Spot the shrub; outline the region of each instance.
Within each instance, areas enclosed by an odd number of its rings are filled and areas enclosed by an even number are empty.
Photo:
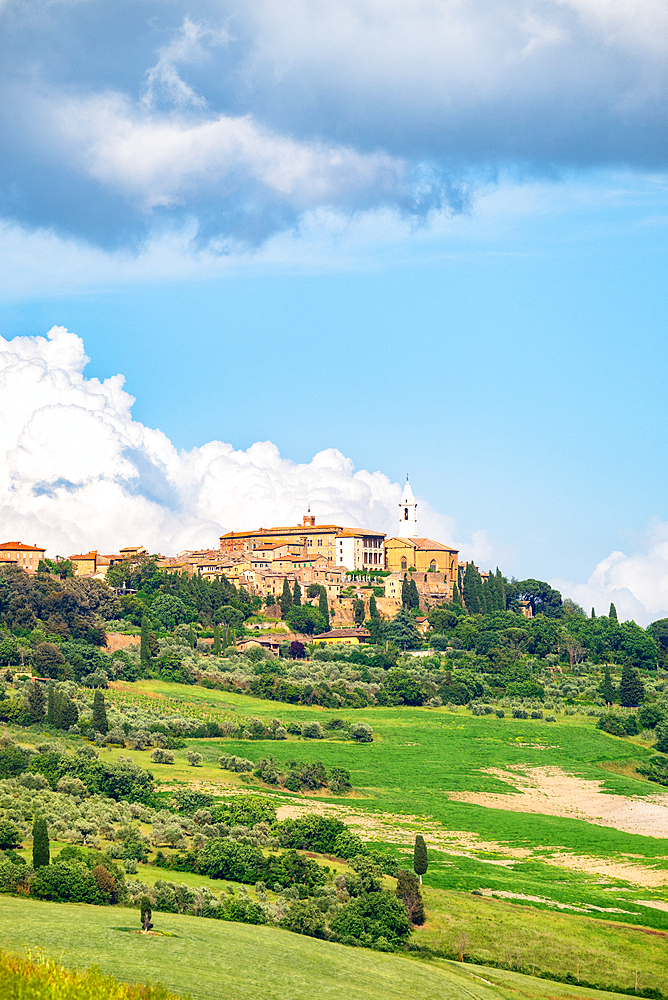
[[[325,854],[331,854],[336,853],[335,845],[339,836],[346,833],[346,827],[342,821],[324,816],[310,815],[295,819],[287,819],[280,822],[277,826],[275,832],[281,846],[301,850],[308,850]]]
[[[325,919],[324,915],[315,902],[309,899],[299,899],[291,902],[286,914],[280,921],[281,926],[295,933],[322,938],[327,937]]]
[[[655,745],[655,749],[662,753],[668,753],[668,722],[663,722],[656,726],[656,730],[657,741]]]
[[[496,717],[501,719],[506,717],[505,716],[505,711],[502,709],[497,709],[495,712]]]
[[[512,711],[512,717],[518,719],[526,719],[529,717],[529,713],[525,710],[520,708],[514,708]]]
[[[2,819],[0,822],[0,850],[12,849],[21,846],[21,834],[17,827],[9,821]]]
[[[44,957],[20,956],[3,951],[0,955],[0,995],[9,998],[23,997],[32,1000],[73,1000],[93,997],[97,1000],[177,1000],[174,994],[168,992],[164,987],[147,984],[139,986],[121,983],[94,968],[83,972],[69,970]]]
[[[331,921],[331,928],[339,940],[348,937],[355,938],[371,945],[381,937],[391,944],[399,944],[409,936],[411,925],[406,910],[402,902],[386,890],[364,894],[339,909]]]
[[[81,779],[70,775],[66,775],[59,779],[56,787],[57,791],[74,797],[85,798],[88,794],[88,788]],[[36,774],[34,778],[43,778],[43,776]]]
[[[75,861],[56,861],[52,864],[43,866],[36,870],[31,882],[31,891],[36,897],[59,902],[80,902],[98,904],[105,902],[105,898],[101,894],[93,874],[85,864]]]
[[[410,920],[415,925],[420,925],[424,924],[425,920],[424,908],[419,886],[418,880],[412,872],[401,870],[398,874],[398,878],[396,892],[396,896],[403,902]]]
[[[189,751],[186,755],[186,759],[191,766],[201,766],[203,759],[202,755],[197,752],[193,751]]]
[[[221,768],[235,772],[250,772],[254,769],[255,765],[253,761],[241,757],[231,756],[221,756],[219,759],[219,763]]]
[[[301,737],[309,739],[321,739],[325,737],[320,723],[316,722],[308,722],[301,725]]]
[[[349,732],[352,739],[359,743],[364,743],[373,742],[373,730],[371,726],[366,723],[359,722],[351,724]]]
[[[534,719],[543,719],[543,712],[538,710],[533,710],[531,713],[531,718]]]
[[[159,748],[156,748],[151,755],[151,760],[156,763],[169,764],[174,764],[174,753],[170,751]],[[196,756],[201,756],[197,754]]]

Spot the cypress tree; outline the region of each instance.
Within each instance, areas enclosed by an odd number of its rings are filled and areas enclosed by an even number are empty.
[[[55,692],[53,684],[49,684],[48,690],[47,713],[47,722],[51,725],[55,725]]]
[[[495,577],[498,597],[497,598],[498,605],[497,610],[504,612],[506,609],[505,581],[500,570],[497,566]]]
[[[320,586],[318,608],[325,621],[325,630],[329,630],[330,626],[329,609],[326,591],[324,586]]]
[[[379,617],[379,615],[375,594],[373,590],[370,597],[369,606],[369,612],[370,618],[374,619]]]
[[[44,719],[46,712],[46,701],[42,687],[37,681],[33,681],[29,689],[27,699],[27,708],[32,723],[36,723],[40,722]]]
[[[633,707],[640,705],[644,697],[644,686],[636,668],[628,662],[624,664],[622,674],[619,691],[619,701],[622,706]]]
[[[63,727],[63,711],[65,696],[61,691],[56,690],[54,693],[54,719],[53,724],[55,728],[62,729]]]
[[[35,817],[32,830],[33,842],[32,854],[33,858],[33,869],[44,866],[48,866],[50,862],[49,840],[46,820],[42,817]]]
[[[596,608],[592,607],[591,612],[591,618],[592,620],[596,618],[595,609]]]
[[[195,647],[195,637],[193,627],[191,623],[189,630],[188,637],[188,641],[189,645],[193,650]]]
[[[234,628],[230,628],[228,638],[228,646],[232,648],[235,653],[236,651],[236,634]]]
[[[104,734],[108,733],[108,724],[103,693],[99,688],[95,690],[93,705],[92,722],[92,727],[94,731]]]
[[[292,605],[292,595],[288,581],[286,576],[284,580],[282,594],[280,600],[281,613],[283,618],[285,618],[289,611]]]
[[[602,696],[607,703],[613,703],[616,699],[617,693],[611,679],[609,664],[606,664],[604,670],[604,678],[600,690]]]
[[[413,866],[415,872],[418,876],[422,885],[422,877],[427,871],[428,867],[427,848],[423,836],[418,834],[415,839]]]
[[[151,920],[152,912],[150,900],[148,896],[145,895],[140,898],[140,920],[143,930],[147,933],[153,926]]]
[[[295,580],[293,591],[292,600],[293,606],[301,606],[301,602],[302,592],[299,584],[297,580]]]
[[[214,632],[213,639],[212,652],[214,656],[221,656],[221,645],[220,628],[218,624],[215,624],[213,631]]]
[[[410,601],[409,584],[407,579],[407,575],[405,575],[402,584],[402,589],[401,593],[402,605],[403,608],[410,608]]]
[[[452,600],[452,604],[461,607],[461,601],[460,592],[458,587],[456,583],[453,583]]]
[[[482,583],[478,572],[473,563],[467,563],[464,578],[464,585],[463,594],[464,604],[469,614],[480,614],[483,610],[481,598],[482,594]]]
[[[614,603],[610,604],[609,614],[609,618],[614,619],[616,622],[618,619],[617,612]]]
[[[61,728],[64,730],[69,730],[71,726],[77,725],[78,719],[78,710],[74,701],[65,697],[62,709],[61,720]]]
[[[408,590],[409,609],[419,609],[420,605],[419,596],[416,584],[414,579],[411,579]]]
[[[142,615],[140,634],[140,660],[142,667],[146,667],[148,664],[151,656],[149,634],[149,623],[146,614]]]

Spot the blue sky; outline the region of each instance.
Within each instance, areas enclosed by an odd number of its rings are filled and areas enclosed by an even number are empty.
[[[421,502],[421,526],[486,567],[552,580],[585,605],[604,613],[610,600],[641,622],[668,614],[668,516],[663,452],[666,382],[666,59],[668,12],[652,0],[507,3],[353,2],[280,4],[63,2],[37,5],[9,1],[1,5],[0,238],[0,355],[3,360],[6,495],[1,498],[7,532],[39,535],[54,548],[119,547],[130,530],[163,550],[215,542],[220,529],[294,518],[309,500],[318,514],[392,531],[397,490],[407,471]],[[89,363],[68,334],[43,339],[54,325],[82,337]],[[135,405],[120,394],[119,372]]]

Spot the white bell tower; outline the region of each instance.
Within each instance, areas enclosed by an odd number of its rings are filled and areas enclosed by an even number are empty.
[[[400,508],[399,528],[398,537],[417,537],[417,505],[407,476],[401,500],[399,504]]]

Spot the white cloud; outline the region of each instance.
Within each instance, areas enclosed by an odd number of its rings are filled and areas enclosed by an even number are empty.
[[[62,327],[54,327],[46,337],[21,337],[0,343],[0,522],[5,537],[44,544],[52,555],[66,555],[93,547],[106,552],[135,542],[166,553],[189,547],[215,547],[223,530],[298,523],[309,502],[320,523],[330,521],[394,532],[401,488],[380,472],[354,471],[352,462],[333,447],[317,453],[310,463],[298,464],[283,458],[272,442],[258,442],[244,452],[217,440],[180,453],[163,433],[131,419],[132,397],[124,391],[121,374],[102,381],[82,375],[87,361],[82,340]],[[420,530],[449,542],[456,535],[454,522],[422,502]]]
[[[593,606],[597,614],[607,614],[610,603],[614,603],[620,620],[632,618],[643,625],[662,617],[668,617],[668,523],[658,522],[648,530],[645,544],[641,550],[629,556],[620,551],[614,551],[597,565],[586,583],[579,584],[557,579],[550,581],[551,585],[578,602],[588,612]]]

